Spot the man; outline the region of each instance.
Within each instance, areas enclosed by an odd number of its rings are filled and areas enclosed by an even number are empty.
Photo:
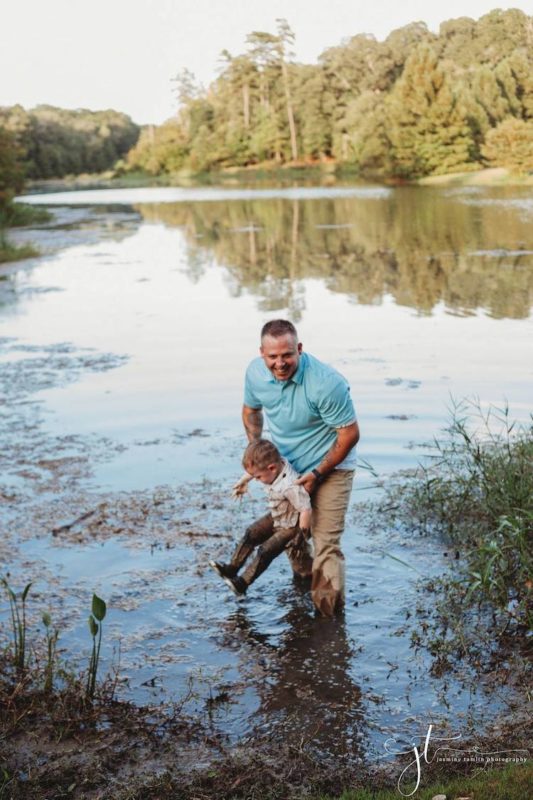
[[[261,331],[260,357],[252,361],[246,372],[244,403],[242,417],[249,442],[261,438],[263,427],[263,410],[267,416],[271,437],[280,452],[301,475],[299,481],[311,496],[313,509],[312,532],[314,551],[312,570],[311,595],[316,608],[323,615],[330,616],[344,604],[344,557],[340,548],[340,543],[355,470],[355,446],[360,436],[348,383],[336,370],[303,351],[293,324],[285,320],[274,320],[267,323]]]

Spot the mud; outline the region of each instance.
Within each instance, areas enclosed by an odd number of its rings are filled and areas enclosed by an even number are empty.
[[[10,691],[1,682],[0,699],[3,707],[0,754],[4,766],[2,796],[12,800],[43,800],[49,798],[71,797],[77,800],[161,800],[168,797],[192,798],[199,800],[262,797],[296,800],[325,795],[336,797],[347,790],[389,787],[397,791],[398,777],[412,755],[396,757],[381,765],[334,763],[316,756],[309,748],[304,736],[293,736],[280,740],[267,735],[255,735],[234,746],[214,732],[211,726],[186,717],[181,706],[136,708],[130,704],[102,700],[93,705],[80,704],[73,687],[55,696],[53,708],[44,694]],[[488,737],[477,736],[461,743],[465,755],[504,752],[526,755],[530,720],[523,711],[501,719],[487,731]],[[422,785],[449,777],[451,768],[438,763],[429,752],[431,763],[425,764]],[[465,776],[480,772],[479,762],[473,768],[466,759],[453,768],[454,775]],[[211,706],[221,701],[213,697]]]

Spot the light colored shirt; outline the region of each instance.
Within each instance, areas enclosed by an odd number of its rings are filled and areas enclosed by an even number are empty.
[[[277,381],[260,357],[254,359],[247,369],[245,381],[244,404],[252,408],[264,410],[272,439],[283,457],[287,459],[301,475],[318,466],[337,438],[336,429],[348,426],[356,421],[356,414],[351,397],[349,384],[343,376],[332,367],[320,361],[309,354],[302,353],[295,373],[288,381]],[[356,464],[355,447],[336,469],[354,469]]]
[[[295,483],[300,476],[287,461],[283,458],[283,468],[272,484],[262,484],[265,490],[270,511],[274,524],[274,528],[291,528],[298,524],[300,512],[312,509],[309,493],[302,486]]]

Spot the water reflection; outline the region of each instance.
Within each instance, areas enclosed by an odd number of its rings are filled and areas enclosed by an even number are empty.
[[[144,203],[137,207],[145,220],[182,228],[187,245],[187,271],[195,282],[214,261],[228,270],[228,289],[233,297],[246,291],[256,296],[261,311],[274,311],[287,308],[297,321],[305,305],[304,279],[323,279],[329,290],[348,295],[359,304],[379,304],[385,295],[392,295],[396,303],[428,314],[441,301],[453,313],[468,314],[484,308],[492,317],[527,318],[533,303],[533,245],[531,234],[533,211],[526,189],[505,189],[448,191],[416,187],[406,187],[374,196],[326,197],[319,199],[255,199],[193,203]]]
[[[239,653],[240,669],[248,685],[253,686],[259,699],[259,707],[255,716],[256,734],[290,742],[323,759],[330,758],[338,765],[339,761],[351,762],[363,758],[364,720],[361,702],[361,690],[351,677],[356,651],[348,637],[344,618],[330,619],[315,617],[303,592],[287,591],[282,599],[282,607],[288,609],[273,630],[263,623],[256,626],[247,608],[241,607],[225,621],[220,644]]]

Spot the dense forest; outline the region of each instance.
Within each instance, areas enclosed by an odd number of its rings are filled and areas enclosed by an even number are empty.
[[[315,65],[295,63],[291,55],[295,37],[285,20],[277,20],[277,33],[253,32],[248,35],[246,52],[235,56],[223,51],[219,77],[206,89],[198,86],[192,74],[185,70],[176,79],[179,108],[177,115],[160,126],[146,127],[128,157],[128,165],[155,175],[187,169],[198,171],[271,162],[279,164],[333,161],[350,165],[364,173],[410,178],[494,166],[505,166],[518,173],[533,170],[533,18],[518,10],[495,10],[476,21],[465,17],[442,23],[438,34],[431,33],[423,22],[416,22],[392,32],[382,43],[366,33],[357,35],[322,53]]]
[[[277,33],[251,32],[244,53],[235,56],[223,50],[218,78],[205,90],[186,69],[176,79],[178,112],[161,126],[146,126],[141,130],[127,115],[114,111],[66,110],[44,105],[28,111],[19,106],[0,108],[0,204],[21,188],[22,179],[49,179],[113,169],[139,171],[152,175],[171,175],[184,170],[196,172],[257,165],[304,165],[322,163],[347,166],[361,174],[404,179],[476,169],[486,166],[502,166],[520,174],[533,171],[533,18],[518,10],[495,10],[477,20],[464,17],[442,23],[438,34],[431,33],[423,22],[415,22],[392,32],[382,43],[369,34],[358,34],[321,53],[317,64],[294,63],[292,52],[295,38],[286,20],[277,20]]]
[[[0,131],[4,128],[3,149],[7,147],[8,139],[16,149],[16,157],[22,164],[25,177],[29,179],[59,178],[68,175],[99,172],[112,168],[120,158],[124,157],[137,141],[140,129],[127,115],[113,110],[91,111],[83,109],[67,110],[45,105],[26,111],[20,104],[12,107],[0,107]]]

